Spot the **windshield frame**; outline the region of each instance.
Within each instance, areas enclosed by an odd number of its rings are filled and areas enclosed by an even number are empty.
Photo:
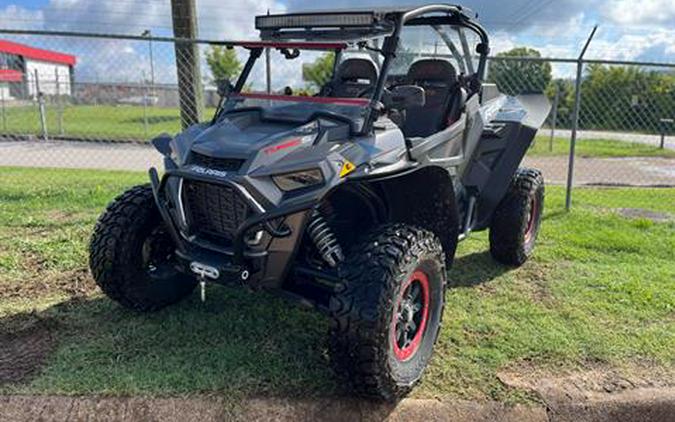
[[[335,64],[333,68],[331,78],[335,75],[338,63],[342,54],[350,45],[345,42],[287,42],[254,41],[250,42],[240,42],[228,44],[228,46],[239,46],[247,49],[251,52],[227,98],[221,99],[212,121],[214,123],[226,114],[237,111],[236,104],[243,98],[262,99],[293,102],[312,102],[322,104],[333,104],[345,106],[362,107],[365,111],[363,121],[360,128],[356,133],[364,133],[370,130],[364,126],[369,119],[370,112],[375,92],[364,98],[350,98],[296,95],[287,95],[270,92],[242,92],[255,63],[259,60],[266,48],[273,48],[278,50],[283,54],[290,50],[308,50],[332,52],[335,54]],[[352,118],[346,115],[337,115],[343,119],[354,123]]]
[[[285,54],[290,50],[298,49],[334,51],[336,58],[336,66],[343,51],[351,45],[377,52],[383,57],[378,77],[371,97],[356,100],[363,100],[363,106],[367,106],[364,122],[357,134],[368,134],[372,133],[374,123],[383,111],[382,99],[392,62],[395,58],[399,44],[401,31],[404,26],[427,26],[450,25],[460,29],[467,29],[477,34],[481,42],[475,47],[479,59],[477,68],[473,69],[471,63],[466,63],[466,67],[474,72],[467,76],[467,86],[470,90],[469,95],[480,93],[481,84],[485,76],[487,59],[489,52],[489,39],[486,31],[477,21],[463,13],[461,8],[449,5],[429,5],[403,12],[394,12],[387,14],[387,18],[395,29],[385,37],[381,48],[368,46],[368,38],[355,41],[273,41],[269,40],[255,41],[226,42],[222,44],[230,48],[238,46],[251,50],[249,56],[230,94],[219,103],[212,122],[215,122],[223,115],[234,109],[234,98],[242,95],[242,90],[254,65],[266,49],[274,48]],[[324,97],[286,96],[269,92],[265,94],[257,93],[274,99],[300,101],[333,102],[340,99]],[[471,59],[465,37],[461,36],[461,45],[466,61]],[[449,48],[457,50],[451,42]]]

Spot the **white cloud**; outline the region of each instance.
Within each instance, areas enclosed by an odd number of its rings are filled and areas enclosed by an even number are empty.
[[[654,28],[656,29],[641,33],[623,34],[615,37],[599,38],[592,43],[586,57],[591,58],[599,59],[665,61],[672,60],[675,53],[675,30]]]
[[[44,13],[40,10],[30,10],[14,5],[10,5],[5,8],[0,10],[0,22],[2,22],[2,26],[13,29],[33,29],[42,26],[44,19]]]
[[[672,61],[675,54],[675,3],[671,0],[643,0],[640,4],[627,0],[557,0],[552,2],[525,0],[515,0],[497,3],[492,0],[465,0],[465,4],[480,14],[480,19],[490,29],[493,54],[519,46],[530,46],[538,49],[546,57],[575,58],[593,24],[598,21],[600,29],[588,53],[589,58],[633,60]],[[37,10],[22,8],[17,0],[17,4],[0,8],[0,21],[5,28],[37,29],[138,34],[148,27],[156,35],[172,35],[169,1],[121,0],[50,0],[46,6]],[[35,37],[24,37],[18,41],[75,54],[78,58],[76,73],[78,79],[136,81],[149,72],[148,45],[142,41],[114,41]],[[200,37],[212,39],[242,39],[257,38],[253,17],[270,9],[273,13],[310,8],[329,8],[333,5],[323,0],[197,0]],[[156,81],[174,83],[173,48],[169,43],[154,43]],[[278,80],[291,79],[300,75],[280,66]],[[363,0],[343,0],[339,7],[363,7]],[[388,0],[369,0],[370,4],[388,5]],[[567,67],[559,66],[558,74],[568,73]],[[426,0],[411,0],[417,4]]]
[[[675,21],[675,2],[672,0],[643,0],[639,2],[632,0],[614,0],[612,1],[607,1],[603,10],[606,10],[606,15],[619,24],[634,25],[647,25],[662,24],[666,26],[672,26]]]

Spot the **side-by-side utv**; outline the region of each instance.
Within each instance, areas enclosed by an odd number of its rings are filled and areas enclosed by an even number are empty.
[[[336,369],[360,394],[392,400],[407,394],[420,378],[431,356],[443,314],[446,279],[458,242],[474,231],[489,229],[490,252],[497,261],[514,267],[523,264],[533,251],[543,209],[544,183],[539,171],[518,166],[550,108],[543,96],[506,97],[484,82],[489,49],[488,36],[469,10],[448,4],[361,11],[333,11],[260,16],[255,19],[261,41],[222,43],[247,58],[236,82],[220,81],[221,102],[211,122],[196,124],[176,136],[158,136],[152,143],[164,157],[164,172],[150,168],[150,185],[135,186],[114,200],[97,222],[90,246],[90,267],[96,282],[109,297],[138,312],[158,310],[187,296],[199,285],[203,300],[207,283],[236,284],[278,292],[325,311],[333,321],[329,354]],[[317,57],[329,62],[326,80],[310,85],[306,76],[316,69]],[[301,65],[297,73],[289,72],[291,64]],[[271,75],[258,70],[270,67]]]

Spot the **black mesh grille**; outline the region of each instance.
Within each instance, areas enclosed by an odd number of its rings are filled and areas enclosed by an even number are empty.
[[[228,242],[232,241],[238,227],[251,215],[252,211],[246,201],[238,190],[230,185],[216,184],[184,179],[183,198],[191,233],[208,240],[224,241]]]
[[[224,171],[238,171],[246,160],[231,158],[220,158],[212,157],[194,152],[191,152],[189,160],[189,164],[198,165],[207,168]]]

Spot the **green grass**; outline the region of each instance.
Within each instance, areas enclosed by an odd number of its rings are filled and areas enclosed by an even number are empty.
[[[147,140],[163,132],[173,134],[180,131],[180,118],[178,108],[162,107],[147,107],[145,118],[142,106],[121,105],[117,106],[105,105],[88,106],[82,105],[65,105],[64,109],[61,128],[56,105],[47,105],[47,125],[48,133],[53,136],[61,135],[82,138],[109,140]],[[649,145],[612,140],[598,139],[579,139],[576,148],[578,156],[587,157],[617,157],[644,156],[675,157],[675,150],[659,149],[657,145]],[[41,135],[41,124],[37,106],[6,107],[6,128],[0,127],[0,133]],[[550,150],[548,135],[539,135],[527,154],[534,156],[566,156],[569,152],[569,139],[555,138]],[[210,108],[204,111],[204,118],[210,118],[215,110]],[[145,123],[147,117],[147,130]]]
[[[63,117],[60,121],[56,105],[47,105],[46,118],[48,133],[52,136],[62,135],[67,136],[108,140],[146,140],[164,131],[173,134],[180,131],[180,117],[178,108],[154,107],[149,107],[144,111],[142,106],[123,105],[115,106],[107,105],[85,106],[76,106],[68,105],[64,106]],[[41,135],[41,127],[39,111],[37,106],[26,106],[24,107],[9,107],[5,108],[6,116],[6,128],[0,126],[0,133]],[[214,109],[210,108],[204,111],[204,118],[208,119],[213,115]],[[64,122],[60,127],[59,121]],[[145,123],[147,117],[147,131]]]
[[[576,143],[575,150],[577,157],[613,158],[628,157],[675,157],[675,150],[669,149],[660,149],[657,144],[652,145],[646,144],[604,139],[578,139]],[[549,136],[539,135],[528,151],[528,156],[568,156],[570,148],[570,140],[566,138],[554,138],[551,145]]]
[[[136,173],[0,168],[0,314],[0,329],[11,330],[23,319],[52,320],[60,342],[43,371],[28,383],[1,387],[0,391],[27,393],[181,395],[199,393],[223,394],[232,400],[251,395],[284,396],[310,396],[342,394],[326,362],[328,320],[316,313],[291,306],[269,294],[212,286],[205,305],[195,296],[176,306],[146,316],[126,311],[98,293],[87,278],[84,296],[73,298],[66,287],[86,266],[86,243],[96,218],[107,202],[128,185],[145,181],[145,175]],[[526,400],[527,393],[506,387],[495,376],[500,370],[524,367],[549,373],[586,368],[624,368],[647,364],[655,374],[675,368],[675,199],[675,189],[576,189],[573,212],[563,213],[564,190],[551,186],[547,191],[546,210],[536,254],[523,268],[511,269],[495,264],[489,257],[485,233],[479,233],[462,243],[449,278],[453,287],[448,293],[444,324],[430,367],[414,394],[419,397],[490,398],[509,402]],[[671,219],[663,223],[620,217],[615,210],[620,207],[643,208],[669,214]],[[20,296],[5,293],[17,290],[27,293]]]

